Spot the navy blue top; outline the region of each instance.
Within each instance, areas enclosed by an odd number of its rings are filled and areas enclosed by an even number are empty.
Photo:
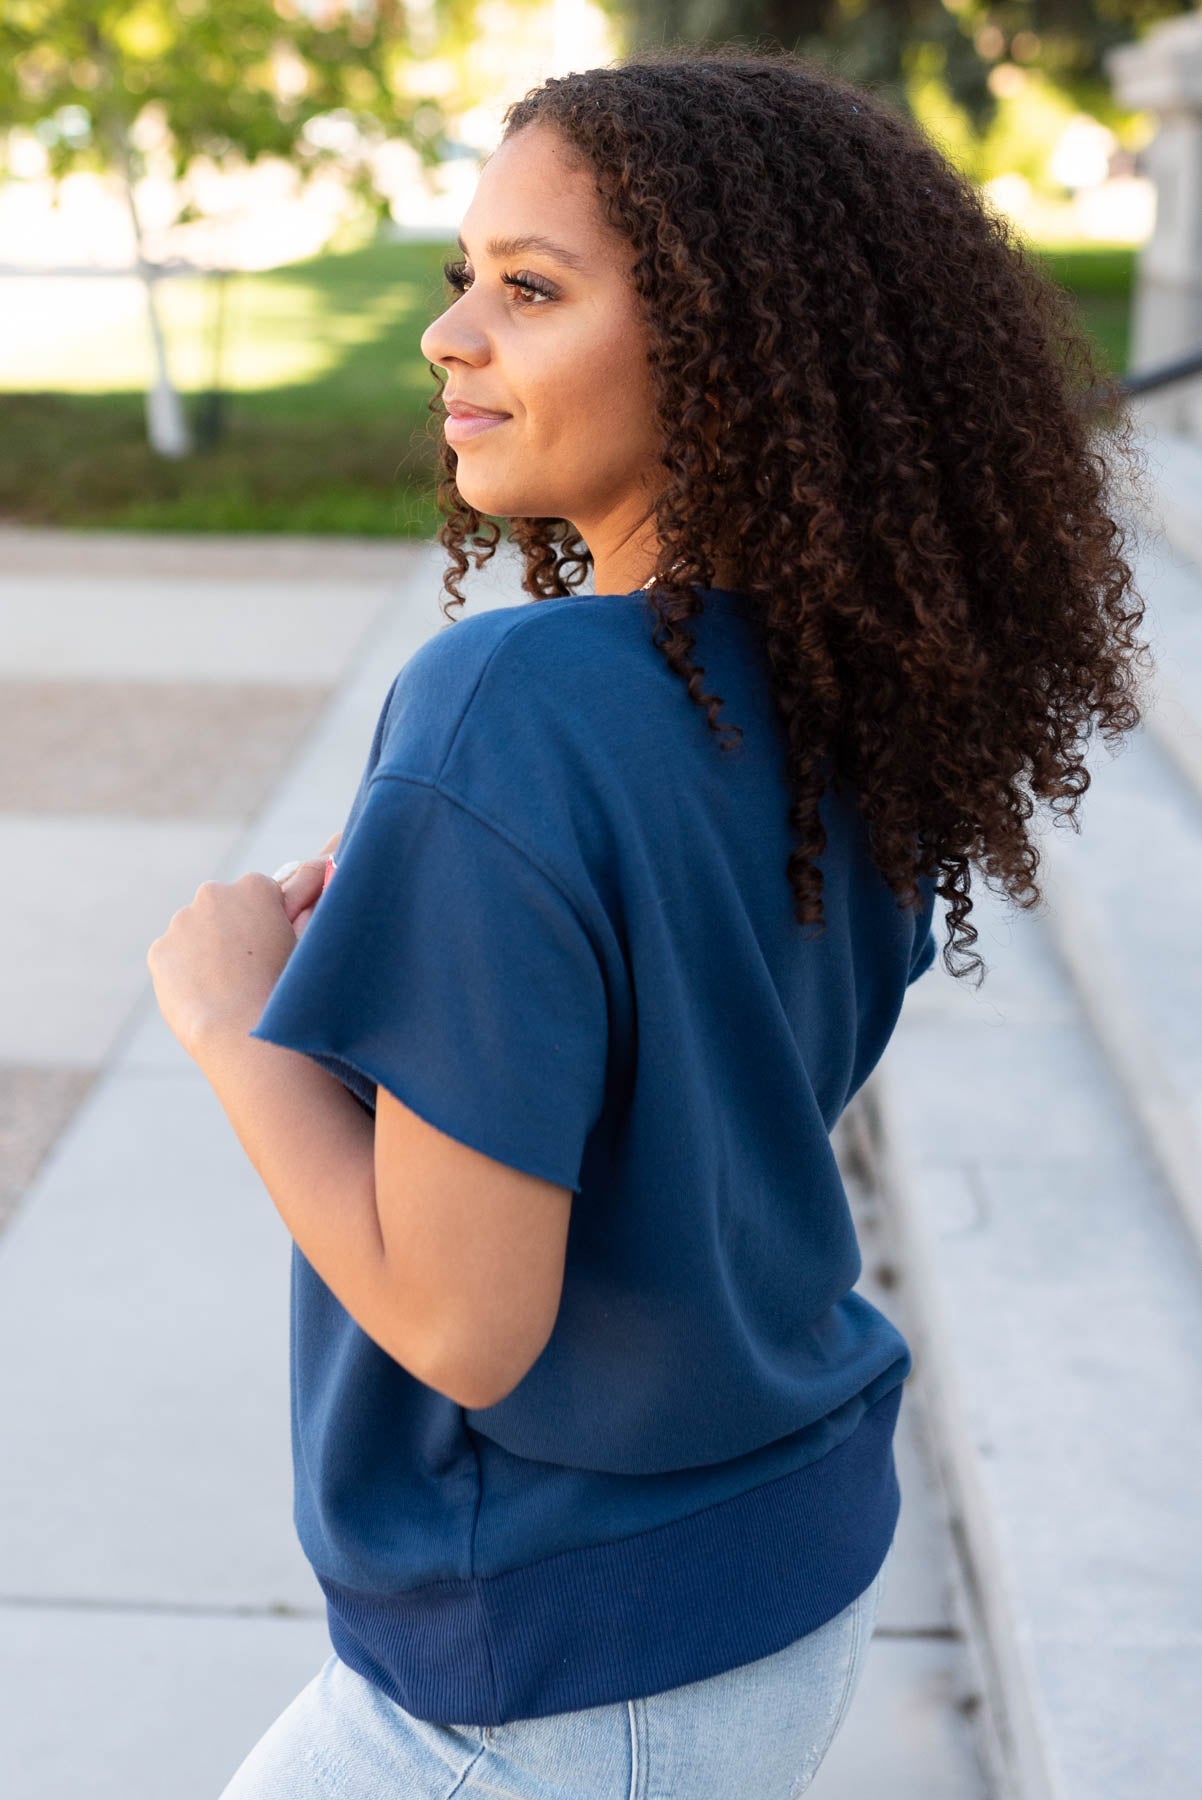
[[[442,1131],[511,1166],[573,1189],[561,1310],[543,1354],[498,1405],[464,1409],[405,1370],[354,1322],[294,1244],[292,1258],[292,1424],[295,1528],[327,1600],[331,1640],[341,1658],[419,1719],[491,1725],[655,1693],[772,1654],[837,1614],[872,1581],[890,1547],[900,1504],[891,1439],[912,1357],[896,1326],[854,1290],[862,1262],[829,1132],[888,1044],[909,982],[933,962],[933,882],[921,879],[921,913],[904,910],[878,871],[850,792],[823,795],[825,936],[793,917],[784,726],[774,709],[760,632],[741,593],[704,589],[693,656],[744,741],[726,751],[651,639],[656,619],[647,594],[565,596],[470,615],[442,627],[407,660],[386,697],[338,851],[338,864],[252,1035],[312,1055],[374,1112],[377,1083]]]

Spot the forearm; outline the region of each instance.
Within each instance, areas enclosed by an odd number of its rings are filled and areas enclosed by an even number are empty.
[[[419,1320],[402,1318],[397,1287],[387,1261],[377,1205],[374,1160],[374,1121],[339,1080],[302,1054],[246,1035],[250,1025],[212,1033],[194,1054],[287,1229],[309,1263],[364,1332],[419,1379],[425,1379]]]

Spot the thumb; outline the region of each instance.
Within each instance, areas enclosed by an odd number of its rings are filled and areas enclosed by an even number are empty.
[[[285,910],[290,922],[295,922],[298,914],[315,903],[321,893],[326,872],[327,859],[324,855],[300,863],[280,884]]]

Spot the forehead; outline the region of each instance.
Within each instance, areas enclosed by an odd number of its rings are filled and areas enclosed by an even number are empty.
[[[569,263],[582,268],[613,256],[612,234],[603,230],[592,172],[563,143],[558,134],[544,126],[527,126],[496,147],[482,167],[474,196],[462,219],[461,240],[473,255],[484,256],[492,239],[509,241],[539,238],[570,251]]]

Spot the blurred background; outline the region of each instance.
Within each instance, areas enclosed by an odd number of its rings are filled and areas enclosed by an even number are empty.
[[[972,922],[989,975],[979,990],[935,966],[910,993],[888,1052],[833,1134],[864,1255],[860,1291],[903,1329],[915,1355],[895,1442],[903,1500],[895,1556],[861,1690],[811,1791],[826,1800],[1198,1800],[1202,1779],[1202,941],[1202,11],[1134,0],[4,0],[0,22],[0,939],[0,1780],[6,1800],[214,1800],[246,1753],[329,1655],[324,1602],[290,1525],[289,1237],[202,1076],[160,1020],[145,953],[200,884],[314,854],[343,823],[395,671],[444,620],[424,327],[447,303],[441,271],[508,103],[547,77],[661,43],[783,45],[864,84],[913,114],[1063,285],[1130,407],[1146,455],[1147,493],[1115,492],[1158,664],[1149,709],[1114,764],[1094,745],[1081,835],[1042,831],[1039,912],[1019,912],[974,879]],[[466,583],[471,607],[522,604],[521,570],[506,542]]]
[[[949,157],[974,175],[1073,291],[1111,366],[1125,369],[1135,253],[1151,232],[1155,190],[1139,162],[1156,117],[1116,98],[1103,56],[1171,6],[907,0],[679,0],[449,0],[17,0],[0,14],[0,310],[0,517],[20,522],[129,528],[427,534],[433,528],[425,408],[432,382],[417,345],[425,323],[443,308],[441,269],[506,103],[551,73],[608,60],[645,42],[764,38],[830,63],[914,113]]]

